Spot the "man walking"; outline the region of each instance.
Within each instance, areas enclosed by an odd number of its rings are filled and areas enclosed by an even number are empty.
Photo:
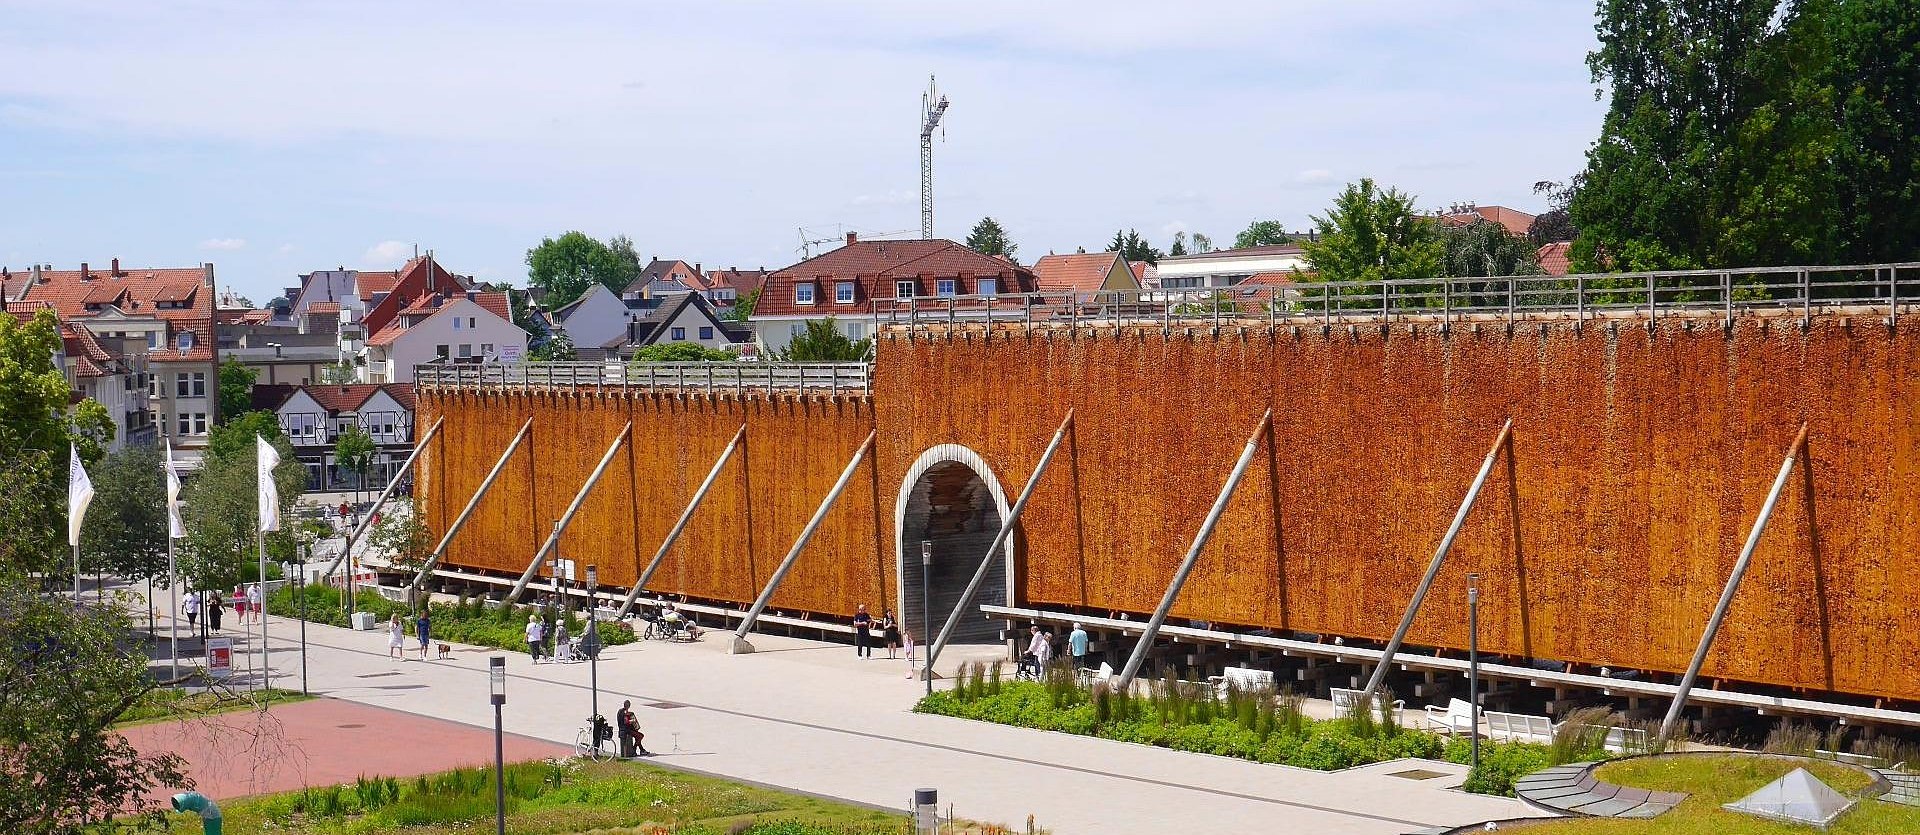
[[[525,635],[532,662],[538,664],[542,654],[544,634],[544,627],[537,614],[530,614],[525,629]]]
[[[856,657],[871,658],[872,653],[870,631],[874,619],[868,612],[865,604],[859,604],[855,615],[852,620],[855,641]]]
[[[1086,668],[1086,658],[1089,648],[1089,636],[1080,623],[1072,623],[1072,629],[1068,637],[1068,647],[1074,669],[1077,670]]]
[[[189,590],[181,600],[181,605],[189,624],[189,632],[192,633],[196,630],[199,617],[200,597],[196,591]]]

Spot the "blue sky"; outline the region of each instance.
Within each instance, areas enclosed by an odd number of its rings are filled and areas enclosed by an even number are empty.
[[[301,273],[341,265],[389,269],[421,246],[457,272],[523,283],[525,249],[566,229],[632,236],[640,253],[724,266],[776,268],[797,261],[802,226],[820,236],[917,230],[919,97],[931,72],[953,102],[936,153],[936,232],[958,240],[984,214],[1007,225],[1023,259],[1103,245],[1116,227],[1135,227],[1164,249],[1175,230],[1203,231],[1223,245],[1251,220],[1270,217],[1302,229],[1344,183],[1366,175],[1416,194],[1424,207],[1469,200],[1539,210],[1531,183],[1576,172],[1603,116],[1583,61],[1593,44],[1592,5],[1574,0],[1424,4],[1405,2],[938,2],[548,3],[0,2],[0,264],[179,266],[213,260],[222,283],[263,302]]]

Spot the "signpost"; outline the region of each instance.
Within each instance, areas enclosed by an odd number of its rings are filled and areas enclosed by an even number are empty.
[[[232,638],[213,637],[207,639],[205,643],[207,672],[213,679],[224,679],[230,677],[232,670]]]

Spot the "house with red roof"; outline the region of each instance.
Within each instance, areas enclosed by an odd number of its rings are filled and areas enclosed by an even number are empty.
[[[1443,226],[1454,227],[1465,226],[1479,222],[1491,222],[1501,226],[1514,237],[1525,238],[1536,216],[1525,212],[1497,205],[1481,206],[1469,203],[1453,207],[1439,216]]]
[[[412,383],[417,365],[435,362],[479,363],[496,361],[519,362],[525,355],[529,334],[512,322],[507,292],[468,290],[442,290],[413,296],[406,280],[367,313],[366,324],[370,331],[360,363],[363,383]]]
[[[1234,249],[1211,250],[1204,253],[1162,257],[1152,272],[1153,283],[1166,290],[1192,290],[1215,291],[1236,286],[1258,275],[1291,272],[1308,269],[1304,248],[1296,244],[1280,244]]]
[[[75,270],[59,270],[37,265],[24,272],[0,270],[0,283],[7,287],[9,312],[19,303],[53,308],[63,324],[63,340],[73,338],[68,357],[76,380],[95,380],[77,387],[123,404],[114,411],[123,442],[150,442],[155,434],[170,437],[184,464],[195,466],[205,445],[207,432],[218,418],[217,350],[215,321],[216,289],[213,264],[184,268],[123,268],[115,258],[103,269],[84,262]],[[89,376],[94,369],[110,372],[99,378]]]
[[[308,473],[308,490],[340,490],[367,489],[388,484],[392,478],[404,475],[400,468],[412,450],[415,401],[413,385],[405,383],[371,384],[257,385],[253,392],[253,408],[273,412]],[[375,454],[363,484],[359,475],[341,466],[333,454],[334,445],[350,425],[368,434],[375,444]]]
[[[1033,271],[944,239],[862,241],[849,232],[846,245],[769,274],[751,318],[759,351],[780,351],[813,320],[833,318],[839,331],[855,341],[871,336],[875,322],[885,322],[914,308],[947,311],[950,305],[957,319],[982,319],[991,311],[984,297],[1036,291]],[[1008,304],[998,310],[1006,316],[1019,317],[1019,306]]]
[[[1032,267],[1037,289],[1042,293],[1063,292],[1093,293],[1100,291],[1140,290],[1139,275],[1119,252],[1100,253],[1050,254],[1037,260]]]
[[[1545,275],[1557,277],[1567,275],[1570,271],[1570,262],[1569,257],[1571,242],[1553,242],[1542,245],[1537,252],[1537,261]]]

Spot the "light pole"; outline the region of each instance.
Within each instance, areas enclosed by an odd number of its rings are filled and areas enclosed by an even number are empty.
[[[1479,598],[1478,584],[1481,574],[1471,572],[1468,576],[1469,628],[1469,693],[1470,715],[1470,768],[1477,769],[1480,758],[1480,744],[1478,732],[1478,723],[1480,710],[1478,690],[1477,614]]]
[[[589,623],[583,641],[590,663],[591,701],[591,714],[594,718],[593,742],[596,753],[600,747],[599,714],[597,704],[597,656],[599,648],[599,640],[594,600],[597,589],[597,564],[590,564],[584,569],[588,593],[587,605],[589,617]]]
[[[931,609],[929,587],[929,579],[932,556],[932,542],[924,539],[921,543],[921,583],[923,618],[922,641],[929,641],[927,651],[928,661],[931,662]],[[933,672],[929,664],[923,665],[922,673],[925,683],[926,694],[931,695]]]
[[[504,776],[504,756],[502,710],[505,702],[506,660],[504,656],[492,656],[489,660],[489,677],[492,703],[495,715],[496,822],[496,835],[505,835]]]

